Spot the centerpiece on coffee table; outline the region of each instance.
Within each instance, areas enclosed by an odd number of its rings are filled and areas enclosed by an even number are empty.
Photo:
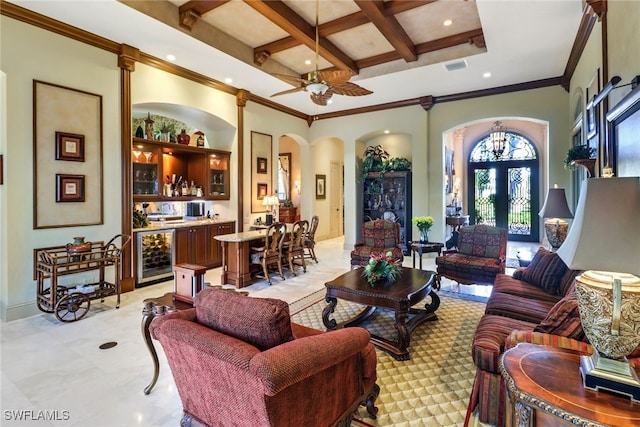
[[[401,264],[394,261],[392,252],[389,251],[384,254],[372,254],[367,265],[363,268],[363,276],[366,277],[367,281],[372,287],[376,285],[376,283],[382,282],[386,282],[390,283],[395,282],[401,273]]]

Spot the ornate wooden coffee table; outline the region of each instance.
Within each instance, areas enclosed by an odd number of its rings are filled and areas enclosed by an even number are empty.
[[[362,269],[358,268],[350,271],[325,284],[327,292],[326,297],[327,305],[324,309],[322,315],[323,323],[327,329],[336,329],[340,327],[355,326],[373,314],[377,308],[389,309],[395,313],[395,328],[397,332],[397,342],[372,334],[371,341],[376,345],[389,353],[398,360],[410,360],[410,355],[408,349],[410,342],[410,335],[416,327],[428,320],[437,320],[435,313],[440,304],[439,298],[432,288],[435,272],[426,271],[403,267],[402,273],[395,283],[386,283],[373,287],[367,283],[366,278],[362,276]],[[335,310],[338,298],[367,306],[363,311],[351,320],[339,324],[329,317]],[[425,304],[425,310],[411,307],[423,300],[428,294],[431,299],[430,303]]]

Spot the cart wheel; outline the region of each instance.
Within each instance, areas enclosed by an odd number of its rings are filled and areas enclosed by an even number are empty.
[[[47,304],[46,305],[37,297],[37,306],[42,312],[49,313],[55,313],[54,305],[55,307],[55,301],[59,301],[60,298],[64,297],[67,293],[68,288],[65,286],[58,285],[57,288],[56,296],[51,305]],[[42,295],[46,297],[50,294],[51,289],[46,289]]]
[[[50,309],[49,306],[47,306],[43,305],[41,301],[38,298],[37,302],[37,306],[40,311],[47,313],[54,313],[54,310]]]
[[[73,293],[63,297],[55,306],[55,314],[58,320],[65,322],[70,322],[80,320],[86,315],[89,310],[90,304],[90,300],[87,295],[80,293]]]

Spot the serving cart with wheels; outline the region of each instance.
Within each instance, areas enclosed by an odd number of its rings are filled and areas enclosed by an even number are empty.
[[[120,304],[121,257],[123,248],[130,242],[130,235],[118,234],[105,245],[103,241],[91,242],[83,251],[70,251],[67,246],[60,246],[36,249],[35,254],[37,286],[37,305],[40,310],[47,313],[55,313],[56,318],[63,322],[72,322],[82,319],[89,310],[91,300],[100,299],[102,303],[107,296],[117,295],[116,309]],[[99,270],[99,278],[97,282],[72,288],[58,284],[58,277],[85,272]],[[105,280],[105,268],[114,266],[114,280],[111,284]]]

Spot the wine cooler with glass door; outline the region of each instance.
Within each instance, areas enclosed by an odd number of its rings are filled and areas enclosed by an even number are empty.
[[[162,229],[164,230],[147,231],[137,232],[137,254],[136,258],[137,264],[137,276],[136,287],[140,287],[148,285],[172,278],[173,274],[172,267],[175,261],[174,240],[175,229]]]

